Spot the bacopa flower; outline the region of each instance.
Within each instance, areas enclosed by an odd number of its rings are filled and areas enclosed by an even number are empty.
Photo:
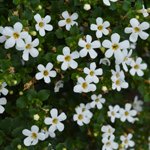
[[[149,34],[145,32],[142,31],[145,30],[149,28],[150,26],[148,22],[143,22],[140,24],[138,20],[136,18],[132,18],[130,21],[130,23],[132,27],[126,27],[124,31],[126,33],[131,33],[130,37],[129,38],[130,41],[132,42],[136,42],[138,38],[139,35],[141,39],[146,40],[148,38]]]
[[[72,25],[73,26],[75,23],[78,27],[78,23],[75,21],[73,20],[76,20],[78,18],[78,14],[76,13],[74,13],[70,16],[68,12],[69,11],[65,11],[62,13],[62,18],[63,16],[64,20],[60,20],[58,23],[59,26],[61,27],[66,26],[66,30],[68,30],[69,31]]]
[[[4,111],[5,110],[3,106],[1,105],[5,105],[7,102],[6,98],[5,97],[1,97],[3,98],[0,98],[0,113],[1,115]]]
[[[103,138],[107,137],[107,138],[112,135],[113,135],[113,134],[115,130],[112,126],[111,128],[111,125],[105,125],[107,126],[103,125],[101,129],[102,132],[104,132],[102,135]]]
[[[24,139],[24,144],[25,146],[36,145],[38,142],[38,140],[43,140],[41,141],[45,140],[45,134],[40,132],[39,131],[39,127],[38,127],[35,125],[34,124],[31,128],[31,131],[27,129],[24,129],[22,132],[23,135],[28,136],[28,137]]]
[[[76,59],[79,58],[79,53],[76,51],[75,51],[70,54],[70,51],[69,46],[68,48],[67,46],[63,48],[63,55],[58,55],[57,58],[58,61],[63,62],[61,66],[62,71],[63,70],[67,70],[68,67],[70,67],[74,69],[77,68],[78,64],[77,62],[72,59]]]
[[[39,39],[37,38],[33,40],[35,41],[32,41],[32,38],[29,34],[28,36],[25,40],[25,42],[23,46],[24,47],[20,47],[22,48],[16,46],[16,49],[19,50],[24,50],[23,53],[22,58],[24,59],[22,60],[28,61],[29,59],[29,54],[33,57],[37,57],[39,53],[39,52],[35,47],[39,45]]]
[[[96,86],[93,84],[90,83],[93,81],[89,80],[85,79],[85,81],[81,76],[80,78],[79,76],[77,85],[74,86],[73,91],[77,93],[85,92],[86,93],[91,91],[95,91],[96,90]]]
[[[92,95],[91,96],[92,101],[93,100],[90,104],[93,109],[95,106],[96,105],[98,109],[100,109],[104,106],[101,104],[105,103],[106,100],[104,98],[103,99],[101,94],[98,95],[98,96],[94,94]]]
[[[4,45],[6,49],[13,47],[15,44],[16,42],[16,46],[19,47],[23,47],[24,43],[23,39],[27,38],[28,34],[29,33],[25,31],[21,32],[21,31],[23,27],[21,23],[20,22],[16,22],[18,23],[15,23],[13,27],[14,27],[14,29],[9,27],[5,27],[3,31],[3,34],[7,36],[8,38],[6,40],[5,45]]]
[[[60,80],[55,83],[54,92],[59,92],[59,89],[62,88],[63,88],[64,84],[65,83],[61,80]]]
[[[86,77],[87,80],[91,79],[94,83],[98,83],[99,81],[99,77],[98,79],[97,75],[102,75],[103,72],[101,68],[97,69],[96,68],[96,63],[94,62],[90,64],[90,69],[86,67],[84,68],[83,72],[88,75]]]
[[[110,66],[110,64],[111,64],[109,59],[107,58],[103,58],[99,60],[101,61],[98,63]]]
[[[0,96],[2,92],[3,95],[7,95],[8,93],[8,89],[4,88],[7,86],[6,82],[2,82],[4,83],[0,84]]]
[[[100,42],[97,40],[96,40],[92,42],[92,37],[90,35],[86,35],[86,42],[83,40],[79,40],[78,45],[81,47],[83,47],[79,53],[81,57],[85,57],[89,52],[90,57],[93,59],[97,57],[97,53],[95,52],[93,48],[100,48],[101,46]]]
[[[111,35],[111,41],[107,40],[104,40],[102,44],[104,46],[102,47],[110,48],[105,52],[105,56],[108,58],[110,58],[114,53],[115,59],[122,61],[123,60],[123,56],[121,50],[122,49],[130,48],[129,47],[129,41],[127,40],[125,40],[119,43],[120,39],[120,35],[117,33],[115,33]]]
[[[141,13],[142,13],[144,17],[146,17],[150,14],[148,14],[147,9],[146,10],[144,5],[141,6],[144,7],[136,12]]]
[[[116,2],[117,0],[103,0],[103,3],[108,6],[112,5],[110,3],[110,1],[112,2]]]
[[[130,103],[126,103],[125,105],[125,109],[122,108],[121,107],[119,111],[121,115],[120,120],[123,122],[125,122],[125,120],[129,120],[127,121],[132,122],[134,121],[133,115],[134,117],[137,113],[137,111],[135,110],[130,110],[132,106]]]
[[[4,29],[1,25],[0,27],[0,34],[2,34],[0,37],[0,43],[3,43],[7,38],[7,36],[3,35],[3,31]]]
[[[128,146],[133,147],[135,144],[135,142],[131,140],[131,139],[133,135],[130,133],[126,136],[128,137],[126,137],[122,135],[120,137],[120,141],[121,139],[123,146],[124,144],[125,149],[126,148],[130,147]]]
[[[53,64],[49,62],[46,66],[45,68],[42,64],[39,64],[37,67],[40,72],[38,72],[35,76],[36,79],[39,80],[43,78],[44,78],[45,83],[50,83],[51,81],[50,77],[55,77],[56,75],[56,71],[52,70],[51,72],[52,67],[53,69]]]
[[[110,34],[109,33],[109,30],[107,29],[106,28],[110,26],[110,23],[107,21],[103,22],[103,19],[100,17],[99,16],[96,20],[96,23],[98,24],[91,24],[90,29],[94,31],[96,31],[96,36],[97,38],[101,38],[103,34],[106,35]]]
[[[49,132],[53,132],[58,129],[59,131],[63,131],[64,129],[64,124],[63,124],[60,122],[66,120],[67,117],[63,111],[58,117],[58,110],[55,108],[54,108],[50,111],[51,117],[46,117],[44,121],[45,124],[47,125],[51,125],[49,128]]]
[[[142,100],[138,100],[138,96],[135,96],[134,100],[132,105],[134,109],[138,112],[141,112],[142,110],[142,105],[144,104]]]
[[[35,21],[36,19],[37,24],[35,26],[36,30],[40,32],[38,33],[42,36],[46,35],[45,34],[45,30],[50,31],[53,29],[53,26],[47,23],[49,23],[51,19],[52,18],[48,15],[47,14],[43,20],[40,15],[41,14],[36,14],[34,17]]]
[[[134,59],[130,65],[132,68],[130,69],[130,73],[133,77],[134,76],[136,72],[138,75],[139,76],[143,76],[144,74],[145,73],[141,70],[145,70],[147,68],[147,64],[145,63],[141,64],[142,62],[142,58],[140,57],[138,57],[135,62]]]
[[[49,132],[49,130],[48,129],[44,130],[46,129],[41,129],[41,132],[45,134],[45,139],[46,139],[50,136],[52,138],[53,138],[57,135],[53,132]]]

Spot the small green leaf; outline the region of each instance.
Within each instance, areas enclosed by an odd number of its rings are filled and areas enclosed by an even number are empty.
[[[27,92],[27,96],[30,101],[32,101],[35,97],[36,99],[37,94],[36,91],[32,90],[30,90]]]
[[[74,41],[75,40],[71,37],[69,37],[65,39],[66,42],[69,47],[71,43],[72,44]]]
[[[48,98],[50,95],[50,90],[41,90],[38,94],[38,98],[43,101],[47,99],[48,99]]]
[[[93,11],[92,14],[92,18],[96,18],[100,16],[101,16],[101,8],[100,7],[96,7]]]
[[[79,34],[79,30],[76,24],[72,25],[74,26],[71,26],[70,32],[73,36],[77,36]]]
[[[144,100],[145,102],[149,102],[150,101],[150,97],[149,93],[148,93],[144,95]]]
[[[63,37],[63,31],[59,29],[57,29],[55,33],[57,37],[58,38],[62,39]]]
[[[21,108],[25,108],[27,106],[27,102],[25,101],[27,101],[25,97],[23,96],[22,96],[18,98],[16,102],[17,107]]]
[[[31,20],[33,16],[33,14],[31,10],[32,9],[26,9],[24,13],[23,14],[23,19],[27,20]]]
[[[50,8],[50,12],[55,13],[60,13],[60,8],[58,4],[58,2],[53,2]]]
[[[11,130],[12,118],[9,118],[7,117],[1,121],[0,126],[0,127],[5,134],[9,134]]]
[[[17,138],[13,140],[11,144],[11,146],[14,150],[16,148],[18,144],[22,144],[22,143],[21,139]]]
[[[10,66],[8,62],[7,61],[3,61],[1,64],[1,69],[4,70],[8,69]]]
[[[123,1],[122,5],[124,10],[128,11],[131,5],[131,3],[127,1]]]

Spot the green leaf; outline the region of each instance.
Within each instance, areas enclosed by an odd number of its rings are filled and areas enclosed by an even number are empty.
[[[16,102],[17,107],[21,108],[25,108],[27,106],[27,102],[25,101],[27,101],[25,97],[23,96],[22,96],[18,98]]]
[[[41,90],[38,94],[38,98],[43,101],[47,99],[48,99],[48,98],[50,95],[50,90]]]
[[[140,85],[138,88],[139,93],[142,95],[144,95],[145,94],[145,90],[144,85]]]
[[[29,111],[30,116],[33,117],[33,115],[37,114],[38,112],[38,110],[34,108],[30,108]]]
[[[56,146],[56,150],[63,150],[61,149],[65,148],[65,144],[64,143],[60,143]]]
[[[70,150],[73,150],[73,146],[70,138],[66,138],[68,139],[65,141],[65,147]]]
[[[135,2],[135,6],[136,10],[142,9],[143,1],[144,0],[138,0]]]
[[[75,40],[71,37],[69,37],[65,39],[66,42],[69,47],[74,41]]]
[[[117,8],[116,3],[112,2],[110,7],[108,7],[112,10],[115,10]]]
[[[1,129],[0,131],[0,146],[3,142],[4,138],[3,138],[5,135],[3,131]]]
[[[15,138],[20,137],[20,138],[24,136],[22,133],[22,130],[25,128],[22,127],[19,127],[15,128],[12,132],[12,136]]]
[[[92,17],[95,18],[99,17],[100,15],[101,17],[101,8],[100,7],[96,7],[93,11],[92,13]]]
[[[150,97],[149,93],[148,93],[144,95],[144,100],[145,102],[149,102],[150,101]]]
[[[102,114],[100,114],[97,119],[97,121],[100,125],[101,124],[105,122],[105,120]]]
[[[31,20],[33,16],[33,14],[31,10],[32,9],[26,9],[24,13],[23,14],[23,19],[27,20]]]
[[[0,52],[1,56],[0,54],[0,59],[2,59],[6,58],[7,54],[6,55],[6,50],[5,50],[1,48],[0,47]]]
[[[29,90],[27,93],[27,96],[30,101],[31,101],[35,98],[37,97],[37,92],[33,90]]]
[[[63,31],[59,29],[57,29],[55,33],[57,37],[58,38],[62,39],[63,37]]]
[[[131,5],[131,3],[127,1],[123,1],[122,5],[124,10],[128,11]]]
[[[22,144],[22,143],[21,139],[17,138],[13,140],[11,144],[11,146],[14,150],[16,148],[18,144]]]
[[[1,121],[0,126],[0,127],[5,134],[9,134],[11,131],[12,118],[9,118],[7,117]]]
[[[4,150],[14,150],[10,147],[12,146],[7,146],[7,148],[6,146]]]
[[[70,32],[73,36],[77,36],[79,34],[79,30],[76,24],[72,25],[74,26],[71,26]]]
[[[126,17],[129,18],[133,18],[134,15],[133,10],[131,10],[127,12]]]
[[[12,112],[12,105],[9,101],[5,106],[5,111],[9,114],[13,113]]]
[[[13,2],[16,6],[17,4],[18,6],[19,0],[13,0]]]
[[[10,66],[8,62],[7,61],[3,61],[1,64],[1,69],[4,70],[8,69]]]
[[[58,2],[53,2],[50,8],[50,12],[55,13],[60,13],[60,8],[58,4]]]

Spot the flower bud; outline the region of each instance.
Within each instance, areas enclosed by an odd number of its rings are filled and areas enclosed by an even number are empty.
[[[40,115],[36,114],[33,116],[34,120],[38,121],[40,117],[38,116]]]
[[[20,90],[19,95],[23,95],[23,92],[21,91]]]
[[[38,51],[41,51],[43,49],[39,48],[38,47]]]
[[[11,91],[10,89],[9,94],[11,94],[12,96],[13,92],[12,89]]]
[[[136,19],[139,19],[139,17],[140,16],[136,15]]]
[[[90,10],[91,8],[90,4],[85,4],[83,8],[86,10]]]
[[[36,36],[37,32],[36,34],[36,31],[32,31],[30,34],[34,36]]]
[[[16,148],[21,149],[21,145],[20,144],[16,146],[18,147]]]

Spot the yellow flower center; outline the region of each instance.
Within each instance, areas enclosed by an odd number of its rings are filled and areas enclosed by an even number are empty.
[[[11,36],[6,36],[7,39],[11,38],[9,37]]]
[[[118,72],[116,75],[117,78],[120,76]]]
[[[71,22],[72,21],[69,17],[67,20],[66,18],[66,22],[67,24]]]
[[[14,39],[20,38],[18,37],[21,36],[17,33],[13,33]]]
[[[135,33],[140,31],[140,28],[139,27],[135,27],[134,29]]]
[[[37,134],[36,133],[32,133],[32,136],[31,137],[35,139],[37,138]]]
[[[134,103],[134,107],[137,107],[137,103]]]
[[[58,120],[57,118],[54,118],[52,122],[55,124],[57,124]]]
[[[88,43],[86,46],[86,50],[87,48],[89,50],[91,47],[90,43],[89,45]]]
[[[46,70],[44,70],[43,73],[44,76],[46,76],[50,73]]]
[[[65,58],[66,59],[64,60],[69,62],[71,57],[70,56],[66,56]]]
[[[82,108],[82,112],[86,111],[85,110],[85,108]]]
[[[94,75],[94,71],[91,71],[90,74],[92,77]]]
[[[83,89],[84,89],[88,86],[85,81],[82,85]]]
[[[129,59],[128,58],[127,56],[125,57],[124,58],[123,62]]]
[[[135,64],[134,69],[139,69],[139,67],[140,66],[136,65]]]
[[[125,115],[126,116],[130,115],[129,114],[126,110]]]
[[[102,30],[103,28],[102,24],[101,26],[100,24],[98,27],[98,30]]]
[[[39,24],[40,27],[43,27],[44,25],[43,21],[42,23],[41,21]]]
[[[127,138],[125,141],[124,139],[124,143],[127,144],[128,142]]]
[[[117,44],[113,44],[115,45],[112,45],[112,49],[115,50],[117,50],[119,46]]]
[[[0,91],[2,89],[2,85],[0,85]]]
[[[118,79],[116,82],[116,85],[120,85],[120,83]]]
[[[110,146],[111,144],[112,143],[108,142],[107,141],[106,146]]]
[[[80,114],[78,117],[79,120],[83,119],[83,116]]]
[[[98,102],[99,101],[98,97],[95,101],[96,102]]]
[[[111,113],[112,116],[115,116],[115,114],[113,110]]]
[[[26,49],[31,49],[32,48],[30,44],[29,43],[26,47]]]
[[[110,130],[109,128],[108,133],[111,133],[111,129]]]

